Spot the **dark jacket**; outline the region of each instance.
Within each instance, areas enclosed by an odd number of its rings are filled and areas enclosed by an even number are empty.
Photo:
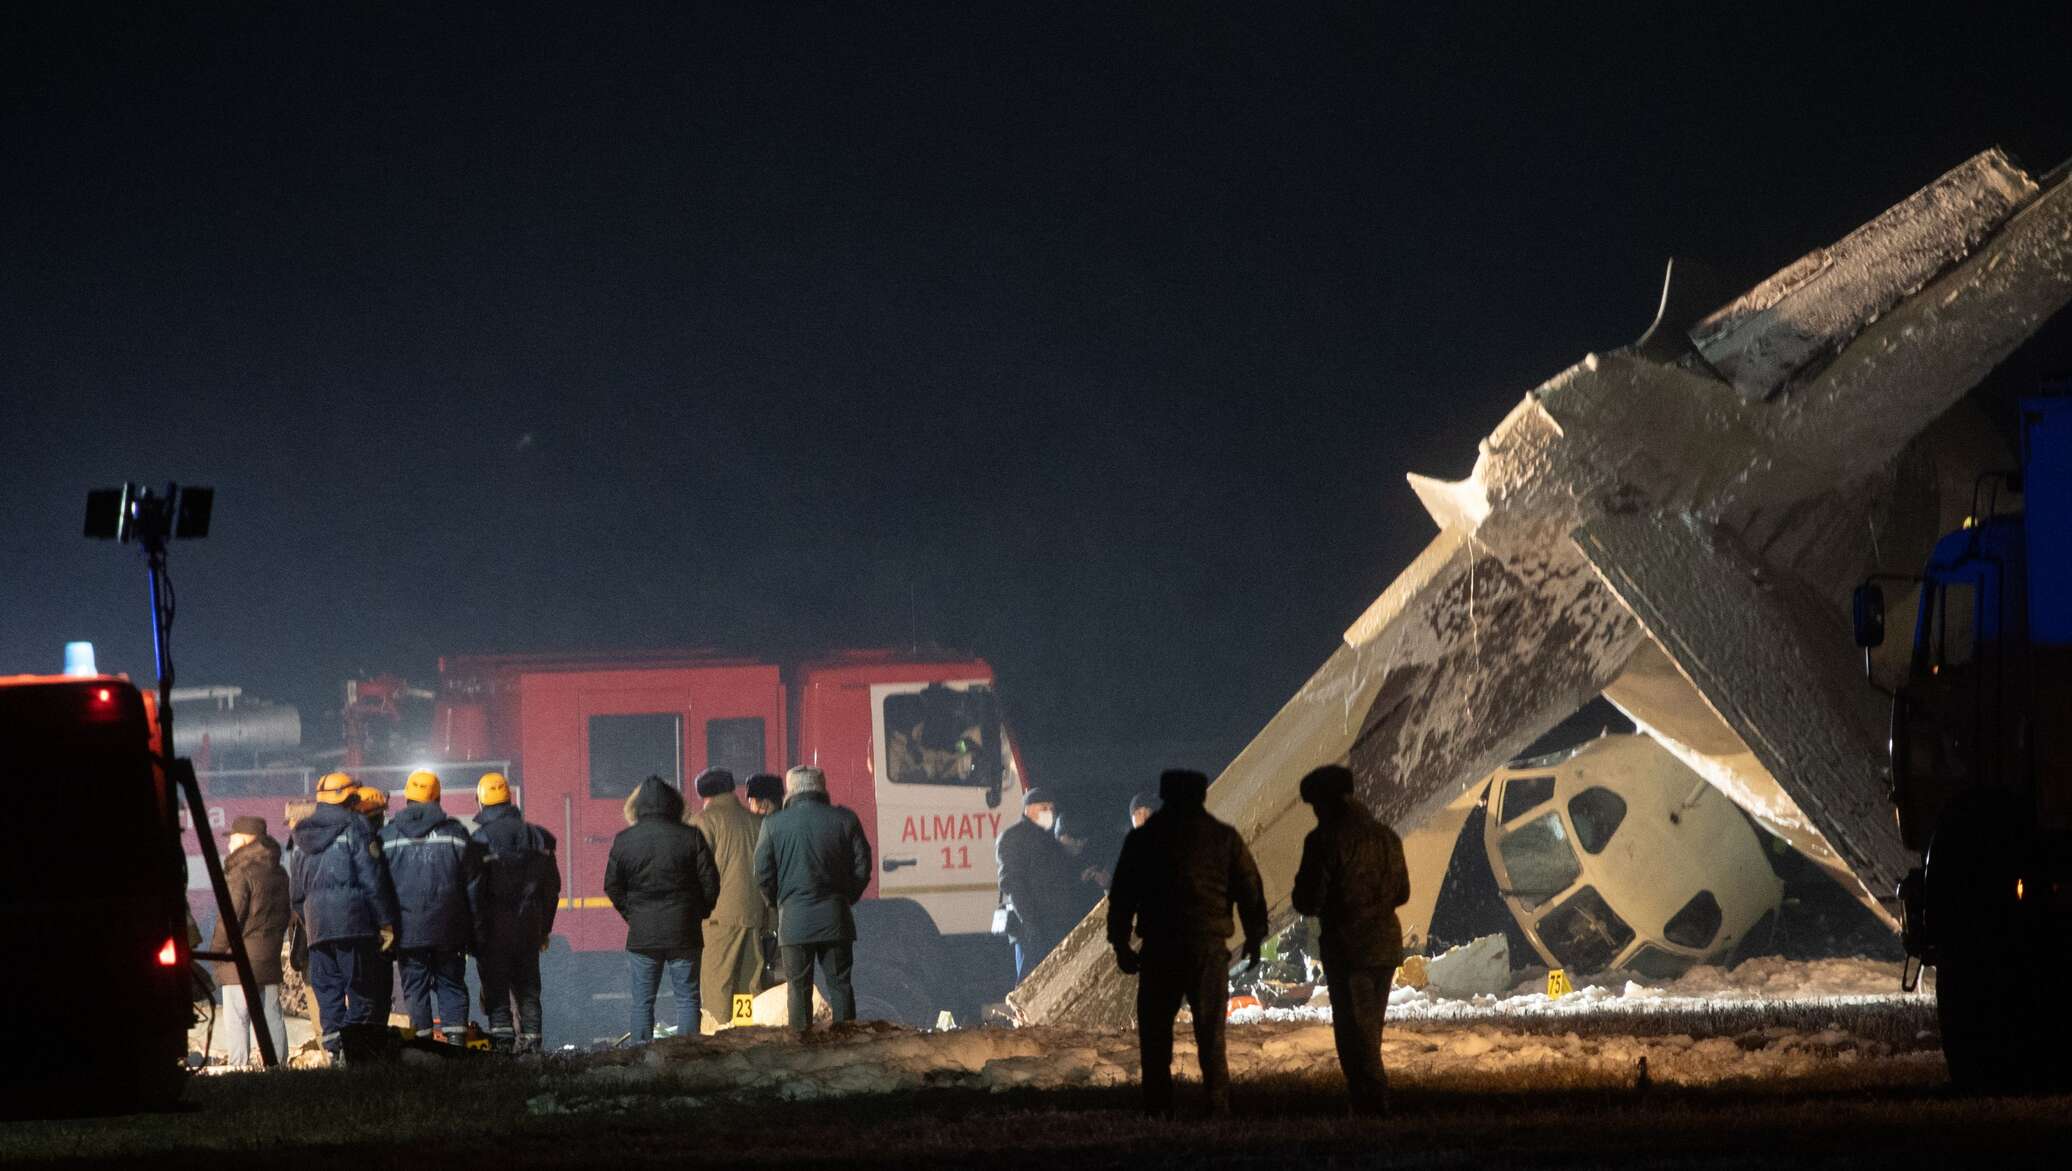
[[[1326,968],[1394,967],[1401,962],[1402,932],[1395,910],[1407,901],[1410,891],[1402,844],[1397,834],[1354,800],[1348,799],[1317,806],[1318,824],[1306,837],[1291,901],[1298,912],[1321,920],[1321,960]]]
[[[761,932],[768,917],[768,907],[754,878],[754,858],[762,820],[744,806],[732,792],[715,795],[690,822],[705,837],[721,877],[721,895],[710,917],[715,924]]]
[[[1129,945],[1133,929],[1143,938],[1146,957],[1196,956],[1226,948],[1233,931],[1232,906],[1236,905],[1247,945],[1264,941],[1267,917],[1262,881],[1252,857],[1235,829],[1211,816],[1200,806],[1169,803],[1126,836],[1109,891],[1108,939],[1117,947]]]
[[[380,831],[384,859],[395,891],[400,916],[398,946],[404,949],[430,948],[458,950],[468,947],[474,934],[468,893],[478,864],[478,853],[464,824],[448,815],[437,802],[412,802]]]
[[[312,946],[375,937],[380,927],[395,927],[399,913],[389,874],[381,859],[381,848],[364,817],[342,805],[319,803],[311,814],[298,822],[292,834],[294,849],[291,871],[290,909],[303,923],[308,943]]]
[[[652,777],[642,782],[626,804],[633,824],[615,837],[607,864],[604,885],[608,898],[628,925],[627,951],[702,948],[701,924],[720,897],[721,886],[710,848],[696,829],[682,823],[683,799],[674,787]]]
[[[871,881],[872,850],[857,816],[847,808],[833,806],[826,794],[807,792],[788,797],[784,808],[764,819],[755,854],[755,877],[766,899],[778,908],[778,940],[781,945],[855,940],[856,932],[851,906],[860,899]]]
[[[538,949],[550,937],[562,886],[554,836],[546,829],[526,823],[516,805],[502,804],[483,808],[476,816],[477,828],[472,836],[480,854],[470,901],[475,917],[477,947],[485,948],[505,946]]]
[[[282,983],[282,945],[290,917],[288,876],[281,864],[281,845],[269,837],[261,836],[237,849],[223,860],[224,875],[255,979],[260,986]],[[219,915],[207,950],[228,953],[230,945],[226,920]],[[234,962],[220,961],[213,965],[218,985],[238,984]]]
[[[1082,866],[1052,833],[1024,817],[1002,831],[996,844],[998,883],[1005,904],[1010,911],[1009,935],[1018,942],[1047,951],[1074,926],[1085,911],[1078,894]]]

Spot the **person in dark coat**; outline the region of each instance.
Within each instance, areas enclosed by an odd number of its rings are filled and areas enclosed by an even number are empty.
[[[783,797],[783,778],[765,773],[751,775],[743,786],[743,805],[757,817],[759,835],[761,822],[781,808]],[[758,942],[760,958],[763,966],[761,988],[771,987],[783,980],[781,950],[777,942],[775,912],[772,908],[765,918]]]
[[[555,838],[548,830],[527,823],[514,803],[507,778],[499,772],[482,775],[476,789],[479,806],[473,838],[480,856],[470,900],[474,915],[475,938],[472,942],[492,1049],[537,1053],[542,1045],[543,1021],[539,957],[548,947],[561,890]],[[516,1026],[513,1022],[513,1001],[516,1005]]]
[[[679,1035],[699,1035],[701,925],[721,896],[721,884],[711,851],[700,832],[682,822],[685,801],[675,788],[657,776],[649,776],[628,799],[625,808],[629,827],[615,837],[607,863],[604,888],[613,906],[628,925],[629,980],[632,997],[631,1029],[638,1043],[653,1039],[655,1002],[663,972],[668,972],[676,998]]]
[[[851,810],[831,804],[822,770],[800,766],[787,772],[784,809],[764,820],[755,853],[755,876],[767,902],[778,908],[778,937],[788,989],[789,1026],[801,1036],[811,1028],[813,976],[816,963],[826,979],[828,1001],[836,1023],[855,1019],[852,967],[856,931],[852,909],[870,884],[873,853],[859,819]]]
[[[1001,832],[996,842],[996,864],[1001,902],[1008,912],[1007,932],[1014,951],[1017,983],[1023,981],[1084,914],[1085,906],[1077,906],[1076,888],[1081,884],[1079,863],[1054,834],[1055,804],[1047,792],[1037,787],[1023,795],[1022,818]]]
[[[1190,1006],[1209,1112],[1219,1114],[1228,1110],[1228,1074],[1224,1038],[1234,905],[1242,924],[1244,956],[1256,967],[1266,932],[1267,913],[1259,871],[1237,830],[1206,812],[1207,777],[1197,771],[1164,772],[1160,785],[1161,809],[1126,836],[1110,888],[1107,932],[1121,972],[1140,975],[1137,1002],[1145,1106],[1153,1114],[1169,1113],[1173,1102],[1172,1060],[1174,1019],[1183,1000]],[[1143,940],[1141,954],[1132,944],[1133,934]]]
[[[1306,837],[1292,895],[1293,907],[1301,914],[1318,918],[1321,931],[1320,952],[1332,1008],[1334,1037],[1354,1113],[1371,1114],[1387,1112],[1387,1085],[1380,1050],[1384,1018],[1395,970],[1401,961],[1402,934],[1396,911],[1411,893],[1402,844],[1398,835],[1353,798],[1354,777],[1346,767],[1333,765],[1315,769],[1300,782],[1300,798],[1312,806],[1319,824]]]
[[[277,1060],[285,1061],[287,1053],[281,998],[283,942],[290,918],[289,878],[281,863],[281,845],[268,836],[265,819],[243,815],[233,820],[222,864],[235,915],[259,994],[255,997],[241,986],[233,962],[217,961],[215,971],[227,1019],[226,1060],[231,1067],[248,1067],[254,1026],[267,1028]],[[227,920],[218,917],[208,950],[227,954],[230,948]]]
[[[346,773],[331,773],[319,780],[316,809],[296,824],[290,887],[290,910],[303,924],[309,947],[309,982],[321,1015],[323,1047],[342,1065],[344,1030],[379,1022],[388,1005],[375,999],[381,986],[376,969],[396,941],[397,903],[379,843],[363,817],[349,807],[356,786]]]
[[[469,896],[480,856],[465,826],[442,809],[439,777],[426,769],[410,773],[405,786],[406,808],[380,831],[384,857],[397,898],[400,916],[398,950],[405,1004],[415,1036],[421,1039],[432,1037],[435,1008],[440,1031],[449,1044],[463,1044],[468,1022],[465,954],[474,932]]]

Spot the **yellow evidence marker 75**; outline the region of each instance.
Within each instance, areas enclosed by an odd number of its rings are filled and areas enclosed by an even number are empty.
[[[1546,984],[1546,995],[1550,998],[1558,998],[1574,991],[1573,987],[1564,969],[1553,969],[1548,972]]]

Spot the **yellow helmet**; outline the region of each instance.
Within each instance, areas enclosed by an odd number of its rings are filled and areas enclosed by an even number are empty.
[[[354,809],[363,814],[375,812],[385,812],[389,803],[389,794],[383,790],[369,786],[361,786],[354,791]]]
[[[353,800],[357,785],[353,778],[345,772],[334,772],[322,776],[317,785],[317,801],[329,804],[345,804]]]
[[[436,773],[425,769],[412,771],[407,777],[404,791],[406,800],[419,802],[438,801],[441,795],[440,780]]]
[[[490,772],[484,774],[477,783],[476,792],[479,804],[484,807],[510,803],[511,795],[508,780],[502,773]]]

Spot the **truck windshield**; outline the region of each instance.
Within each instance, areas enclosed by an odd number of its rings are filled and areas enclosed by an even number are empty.
[[[887,695],[883,702],[888,779],[895,784],[950,785],[989,788],[999,783],[1001,764],[999,721],[993,691],[980,685],[957,690],[941,684],[931,684],[921,691]]]

